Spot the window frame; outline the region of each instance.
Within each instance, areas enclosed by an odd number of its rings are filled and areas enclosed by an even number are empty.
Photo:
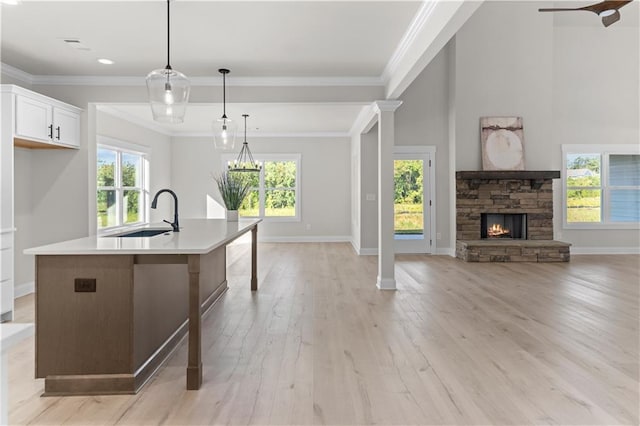
[[[294,188],[265,188],[265,169],[264,165],[260,171],[258,193],[259,197],[258,216],[241,216],[241,218],[253,219],[257,218],[261,219],[265,222],[301,222],[301,169],[302,157],[300,153],[266,154],[259,154],[253,153],[254,160],[259,163],[285,161],[294,161],[296,164],[296,184]],[[284,217],[274,216],[265,216],[265,191],[274,189],[295,190],[295,216],[288,216]],[[228,154],[221,155],[222,168],[223,172],[228,170],[228,163],[236,159],[237,155]]]
[[[610,194],[612,190],[619,189],[636,189],[640,190],[640,186],[617,186],[609,185],[609,159],[611,155],[640,155],[640,146],[633,144],[614,144],[608,145],[592,144],[562,144],[562,166],[561,170],[562,186],[562,211],[563,229],[640,229],[640,222],[612,222],[610,219],[611,215]],[[586,189],[600,189],[601,193],[601,222],[567,222],[567,195],[568,189],[578,189],[582,187],[568,187],[567,166],[567,156],[576,154],[596,154],[600,155],[600,187],[589,187]]]
[[[96,170],[95,179],[96,189],[94,195],[94,202],[96,206],[96,217],[97,219],[97,195],[99,190],[114,190],[116,194],[116,226],[99,227],[99,221],[96,219],[96,231],[98,235],[110,234],[119,231],[138,227],[148,224],[150,215],[149,207],[150,193],[149,176],[151,151],[148,147],[104,136],[97,136],[96,151]],[[101,149],[108,149],[116,152],[114,186],[99,186],[97,181],[98,165],[98,151]],[[140,173],[140,186],[122,186],[122,157],[123,153],[137,155],[141,157]],[[139,201],[142,215],[142,219],[138,221],[124,224],[124,192],[134,190],[140,191],[141,196]]]

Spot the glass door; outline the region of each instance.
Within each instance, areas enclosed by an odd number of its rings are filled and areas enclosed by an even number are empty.
[[[395,153],[394,158],[394,229],[395,249],[396,253],[431,253],[430,224],[431,220],[430,213],[430,192],[429,153]]]

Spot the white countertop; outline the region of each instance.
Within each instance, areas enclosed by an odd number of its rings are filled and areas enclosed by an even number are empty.
[[[241,220],[237,222],[228,222],[224,219],[183,219],[180,224],[180,232],[174,233],[166,223],[153,224],[130,230],[131,231],[142,229],[166,229],[169,235],[161,234],[151,237],[125,237],[93,236],[27,249],[23,253],[33,255],[93,255],[116,254],[122,255],[135,254],[205,254],[233,240],[248,231],[262,219],[255,219]],[[125,232],[120,230],[120,234]]]

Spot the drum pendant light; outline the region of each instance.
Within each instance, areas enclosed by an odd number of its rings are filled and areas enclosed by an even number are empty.
[[[154,121],[172,123],[183,123],[190,91],[190,84],[188,78],[182,73],[173,69],[170,64],[170,0],[167,0],[167,64],[165,68],[155,70],[149,73],[146,78],[146,83]]]
[[[231,151],[234,147],[237,128],[236,122],[228,118],[226,114],[226,75],[231,72],[227,69],[222,68],[218,70],[223,75],[223,115],[213,123],[214,137],[214,148],[221,151]]]
[[[244,139],[243,143],[242,148],[236,160],[228,163],[228,170],[231,172],[260,172],[262,166],[257,162],[254,159],[249,149],[248,143],[246,137],[247,128],[246,123],[247,118],[249,115],[243,113],[244,121]]]

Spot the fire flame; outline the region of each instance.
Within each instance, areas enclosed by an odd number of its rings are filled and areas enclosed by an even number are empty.
[[[510,234],[510,230],[502,227],[500,224],[493,224],[488,228],[487,233],[489,237],[499,237],[505,235]]]

